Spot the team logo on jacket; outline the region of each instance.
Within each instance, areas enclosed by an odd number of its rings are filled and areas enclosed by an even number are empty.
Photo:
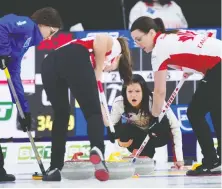
[[[15,23],[19,26],[20,26],[24,25],[28,22],[24,21],[19,21]]]
[[[189,40],[193,40],[197,34],[191,31],[186,31],[184,32],[178,32],[177,34],[179,37],[179,41],[185,42],[185,41]]]

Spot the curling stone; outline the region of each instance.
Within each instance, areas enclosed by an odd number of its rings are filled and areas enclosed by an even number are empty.
[[[155,165],[154,164],[154,160],[145,156],[139,156],[136,161],[135,164],[135,174],[142,175],[148,175],[152,173],[153,172],[154,172]]]
[[[107,168],[108,166],[110,180],[114,180],[123,179],[131,178],[134,174],[135,170],[135,168],[130,161],[121,159],[120,157],[120,153],[118,152],[116,152],[111,154],[106,162]]]
[[[155,167],[154,160],[146,156],[139,156],[138,158],[137,156],[135,163],[134,162],[135,166],[135,174],[142,175],[147,175],[151,174],[154,170]],[[134,156],[135,155],[132,155],[128,157],[124,157],[123,159],[126,159],[130,161],[131,163],[132,161],[132,160]],[[135,154],[135,151],[132,153]]]
[[[78,156],[82,156],[84,154],[81,152],[79,152],[74,154],[72,159],[64,162],[64,166],[61,172],[63,178],[71,180],[80,180],[89,179],[93,177],[94,175],[94,167],[90,161],[88,160],[82,160],[78,159]]]

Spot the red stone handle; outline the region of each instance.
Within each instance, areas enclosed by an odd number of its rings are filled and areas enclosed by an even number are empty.
[[[84,154],[82,152],[78,152],[73,155],[72,160],[79,160],[78,157],[78,156],[82,156]]]

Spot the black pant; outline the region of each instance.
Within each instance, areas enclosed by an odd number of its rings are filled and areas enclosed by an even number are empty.
[[[205,77],[201,80],[199,85],[195,93],[192,98],[192,100],[187,111],[188,118],[192,126],[194,132],[197,138],[201,148],[204,158],[203,163],[210,166],[217,161],[217,154],[221,157],[221,63],[219,63],[206,73]],[[217,153],[215,149],[209,126],[206,121],[205,116],[209,111],[212,119],[212,120],[218,143]]]
[[[4,167],[4,158],[1,146],[0,144],[0,176],[3,175],[7,174],[6,173]]]
[[[127,142],[129,139],[133,139],[133,143],[127,148],[131,153],[135,149],[139,149],[139,148],[147,135],[147,132],[139,128],[135,125],[131,124],[126,124],[118,123],[115,127],[116,132],[116,136],[118,139],[119,137],[121,142]],[[165,115],[164,117],[160,124],[156,125],[155,131],[156,131],[158,137],[154,137],[150,138],[150,139],[143,150],[140,155],[143,156],[147,156],[151,158],[153,158],[153,157],[155,153],[155,148],[160,147],[161,147],[167,144],[170,138],[170,129],[169,120],[168,120]]]
[[[51,165],[53,167],[62,168],[64,160],[66,137],[70,113],[70,109],[68,95],[68,89],[69,87],[72,93],[77,100],[82,110],[88,126],[88,135],[91,147],[96,146],[104,153],[104,126],[102,118],[101,110],[96,79],[95,74],[90,61],[88,50],[81,45],[71,44],[49,54],[44,60],[42,66],[42,79],[45,91],[54,111],[54,120],[52,130],[52,142]]]

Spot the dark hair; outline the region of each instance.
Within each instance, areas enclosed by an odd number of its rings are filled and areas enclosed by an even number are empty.
[[[158,3],[162,5],[168,4],[172,1],[170,0],[158,0]],[[153,3],[155,1],[151,0],[143,0],[143,2],[149,3]]]
[[[60,15],[57,10],[51,7],[46,7],[41,9],[40,9],[36,11],[32,14],[31,19],[38,24],[41,24],[46,26],[55,27],[61,29],[63,28],[63,24]]]
[[[117,39],[119,42],[121,46],[122,51],[121,54],[122,54],[119,61],[119,70],[120,78],[123,80],[125,84],[127,84],[131,81],[132,77],[132,62],[131,55],[129,47],[127,38],[123,37],[118,37]]]
[[[146,82],[142,76],[138,74],[133,74],[132,77],[131,83],[127,84],[129,85],[124,85],[122,89],[122,93],[124,104],[125,113],[128,114],[128,113],[137,111],[139,110],[135,110],[135,109],[129,102],[127,98],[126,91],[127,90],[127,86],[134,83],[138,83],[141,86],[142,92],[143,97],[142,98],[140,110],[141,110],[141,114],[146,116],[149,115],[150,115],[149,104],[149,100],[151,96],[152,99],[152,93],[148,87],[147,86]]]
[[[178,31],[179,30],[174,30],[166,31],[163,21],[161,18],[157,18],[153,19],[147,16],[144,16],[140,17],[134,21],[132,25],[130,30],[131,32],[135,30],[140,30],[142,32],[147,33],[152,29],[156,31],[157,32],[165,33],[168,34],[173,33],[177,33]]]

